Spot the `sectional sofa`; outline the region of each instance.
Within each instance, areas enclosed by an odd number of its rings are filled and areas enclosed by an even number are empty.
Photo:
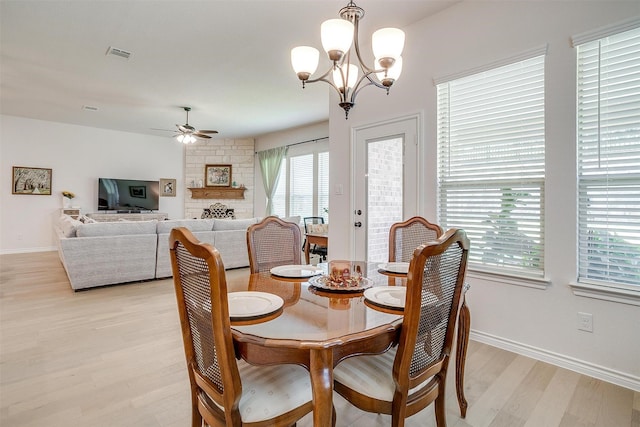
[[[246,230],[250,225],[258,222],[260,218],[234,220],[230,219],[192,219],[157,221],[82,222],[63,215],[54,227],[55,236],[60,259],[67,273],[71,286],[75,290],[114,284],[163,278],[172,276],[169,252],[169,234],[172,228],[183,227],[190,229],[199,240],[212,244],[219,250],[226,268],[248,267],[249,263],[246,242]]]

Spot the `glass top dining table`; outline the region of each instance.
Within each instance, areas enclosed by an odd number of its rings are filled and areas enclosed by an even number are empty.
[[[228,280],[228,291],[259,291],[279,295],[284,301],[283,308],[266,316],[244,320],[232,319],[232,333],[237,355],[252,364],[294,363],[305,366],[310,373],[314,405],[313,426],[332,426],[333,368],[342,360],[353,355],[382,353],[397,344],[404,314],[401,309],[376,305],[365,299],[363,292],[328,291],[312,284],[320,277],[327,274],[328,263],[320,263],[321,274],[313,277],[284,277],[273,275],[269,271],[251,274],[247,283],[245,278]],[[357,269],[372,287],[406,285],[406,275],[389,274],[379,269],[377,263],[352,262],[352,266]]]

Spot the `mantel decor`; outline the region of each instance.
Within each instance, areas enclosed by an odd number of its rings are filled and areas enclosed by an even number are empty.
[[[52,183],[52,169],[48,168],[23,167],[17,166],[13,166],[12,175],[12,194],[48,195],[51,195]]]
[[[209,164],[205,166],[205,187],[231,187],[232,179],[232,165],[214,164]]]

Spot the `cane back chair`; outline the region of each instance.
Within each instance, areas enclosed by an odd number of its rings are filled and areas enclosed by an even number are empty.
[[[296,421],[312,411],[312,395],[309,372],[296,365],[253,366],[242,360],[236,361],[230,323],[225,270],[219,252],[209,244],[201,244],[187,228],[174,228],[170,234],[170,250],[175,288],[181,325],[192,399],[192,427],[211,426],[258,427],[295,425]]]
[[[439,225],[431,223],[422,217],[416,216],[403,222],[395,223],[391,226],[389,233],[389,262],[409,262],[416,247],[439,238],[443,233],[442,229]]]
[[[410,262],[407,283],[407,292],[402,329],[397,347],[380,355],[351,357],[338,364],[334,371],[334,383],[336,391],[354,405],[365,411],[392,415],[391,426],[404,426],[405,418],[417,413],[435,401],[435,414],[437,427],[445,427],[445,388],[447,369],[453,342],[454,332],[465,276],[469,246],[469,242],[464,231],[453,229],[445,233],[437,240],[416,248]]]
[[[301,264],[301,234],[299,225],[291,222],[287,222],[273,216],[265,217],[261,222],[249,226],[246,236],[249,260],[251,273],[268,271],[273,267],[281,265],[297,265]]]

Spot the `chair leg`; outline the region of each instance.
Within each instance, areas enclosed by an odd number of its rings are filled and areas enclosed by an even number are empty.
[[[435,403],[435,408],[434,406],[435,411],[436,425],[438,427],[446,427],[446,417],[445,402],[445,398],[444,393],[440,393],[438,397],[436,398]]]
[[[462,418],[465,418],[468,405],[464,392],[464,373],[466,358],[466,354],[469,340],[470,320],[470,311],[466,304],[465,298],[466,290],[465,288],[465,294],[463,294],[463,301],[459,313],[457,337],[456,360],[456,389],[457,397]]]

